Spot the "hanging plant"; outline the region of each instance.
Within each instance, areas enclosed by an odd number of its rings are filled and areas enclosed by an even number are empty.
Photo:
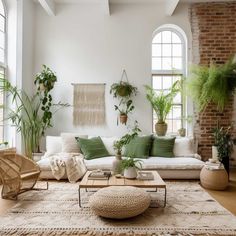
[[[128,81],[128,78],[125,70],[123,70],[122,77],[121,76],[121,81],[119,83],[115,83],[111,85],[110,94],[113,94],[113,97],[116,98],[131,98],[129,97],[137,95],[137,87],[132,86]],[[123,81],[124,77],[125,77],[127,81]]]
[[[118,98],[120,100],[119,105],[115,105],[115,110],[118,111],[119,111],[119,119],[121,124],[127,124],[128,116],[128,114],[134,110],[134,106],[131,97],[137,95],[138,89],[137,91],[137,87],[132,86],[128,81],[128,78],[125,70],[123,70],[122,76],[120,81],[121,82],[112,84],[110,91],[110,94],[114,94],[113,95],[114,98]],[[125,77],[126,81],[125,83],[124,79]],[[118,124],[118,119],[117,121],[117,126]]]
[[[199,111],[204,110],[206,106],[210,103],[216,104],[219,111],[223,111],[226,105],[232,96],[235,92],[236,86],[236,64],[232,59],[223,65],[216,65],[211,63],[210,67],[202,66],[196,66],[192,67],[190,76],[187,80],[187,90],[192,98],[196,104]]]

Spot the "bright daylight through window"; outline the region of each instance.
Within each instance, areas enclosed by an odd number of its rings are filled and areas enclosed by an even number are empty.
[[[180,33],[173,29],[163,29],[158,31],[155,35],[152,42],[152,84],[154,89],[158,92],[164,91],[164,93],[169,91],[170,88],[175,81],[180,79],[185,73],[185,42],[183,37]],[[177,133],[178,129],[180,129],[184,122],[183,120],[184,112],[184,106],[182,94],[178,93],[176,97],[174,98],[174,102],[171,110],[167,117],[166,121],[168,125],[168,133]],[[155,130],[155,123],[157,122],[157,118],[155,112],[153,112],[153,130]]]

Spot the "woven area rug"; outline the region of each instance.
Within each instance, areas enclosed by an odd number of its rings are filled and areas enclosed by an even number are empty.
[[[236,217],[231,214],[206,193],[197,182],[167,182],[167,205],[165,209],[161,208],[150,208],[140,216],[125,220],[113,220],[101,218],[95,215],[88,206],[89,195],[93,194],[82,191],[82,201],[84,208],[79,208],[78,203],[78,184],[73,184],[61,182],[51,182],[49,185],[49,190],[41,191],[33,191],[22,194],[14,207],[10,209],[6,215],[0,217],[0,235],[84,235],[180,235],[236,235]],[[161,190],[156,193],[152,193],[153,205],[163,204],[163,192]]]

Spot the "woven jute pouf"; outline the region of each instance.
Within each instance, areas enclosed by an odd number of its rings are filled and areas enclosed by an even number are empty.
[[[133,217],[138,215],[142,213],[149,207],[151,199],[150,195],[142,189],[134,187],[128,186],[110,186],[112,187],[103,188],[98,191],[90,197],[89,203],[92,210],[98,215],[106,218],[119,219],[123,219]]]

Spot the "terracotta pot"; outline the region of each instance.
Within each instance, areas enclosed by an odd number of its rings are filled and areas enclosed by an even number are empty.
[[[157,135],[160,136],[165,136],[167,131],[167,124],[165,123],[156,123],[155,126],[155,130]]]
[[[137,176],[137,171],[135,167],[130,167],[124,170],[124,177],[128,179],[135,179]]]
[[[120,122],[121,124],[125,124],[126,125],[128,118],[128,116],[126,115],[120,115]]]
[[[181,137],[185,137],[186,135],[186,129],[184,128],[182,128],[178,130],[178,132]]]

